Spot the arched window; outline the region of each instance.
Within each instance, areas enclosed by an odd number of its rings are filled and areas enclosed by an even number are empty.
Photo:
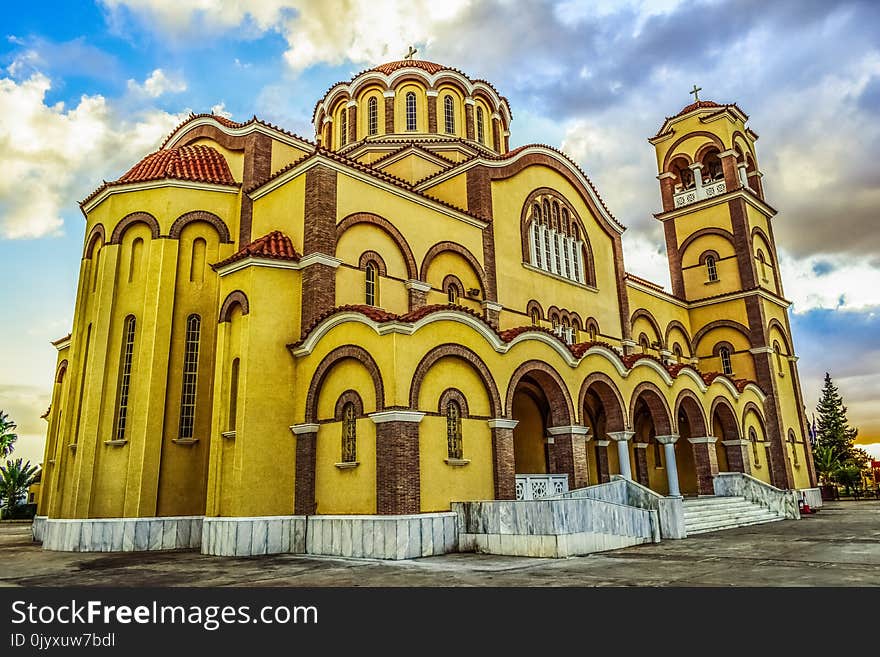
[[[710,181],[722,180],[724,176],[722,163],[720,159],[718,150],[713,148],[707,152],[703,159],[704,170]]]
[[[458,303],[458,291],[455,285],[450,284],[447,289],[448,303],[453,305]]]
[[[530,264],[541,269],[576,282],[583,283],[587,272],[585,262],[588,257],[584,250],[584,244],[579,238],[581,233],[576,227],[576,219],[572,219],[571,211],[567,209],[561,201],[545,197],[532,203],[531,221],[528,225],[528,247],[530,254]]]
[[[417,129],[416,98],[416,94],[411,91],[406,94],[405,100],[406,108],[406,131],[414,131]]]
[[[340,118],[340,146],[346,145],[348,137],[348,110],[345,106],[341,111]]]
[[[456,400],[449,400],[446,406],[447,430],[447,446],[449,459],[462,459],[463,452],[462,447],[462,437],[461,408]]]
[[[178,434],[179,438],[188,439],[193,438],[197,385],[200,332],[201,321],[199,315],[193,314],[188,317],[186,325],[185,345],[182,381],[182,391],[179,428]]]
[[[591,323],[588,326],[589,338],[591,342],[595,342],[597,338],[598,334],[597,328],[595,324]]]
[[[777,366],[777,371],[780,376],[784,376],[783,367],[783,362],[780,344],[778,341],[773,341],[773,350],[775,355]]]
[[[748,439],[752,447],[753,459],[753,465],[757,467],[760,465],[759,460],[758,444],[758,440],[756,431],[754,427],[750,427],[748,431]]]
[[[237,405],[239,382],[239,375],[240,359],[236,357],[233,359],[230,370],[229,412],[228,416],[227,431],[236,431],[237,409]]]
[[[648,338],[645,334],[641,334],[639,339],[639,343],[643,353],[648,353],[650,346]]]
[[[794,431],[791,429],[789,429],[788,434],[788,442],[790,443],[791,447],[793,463],[794,467],[800,467],[799,460],[797,443]]]
[[[356,413],[354,402],[346,402],[343,407],[341,463],[354,463],[357,459]]]
[[[532,325],[538,326],[540,319],[540,314],[536,307],[531,312],[531,319]]]
[[[549,200],[545,198],[543,201],[543,214],[545,222],[549,224],[551,228],[556,229],[556,227],[553,222],[551,213],[550,204]]]
[[[482,107],[477,107],[476,115],[476,119],[477,139],[480,143],[485,143],[484,122],[484,115]]]
[[[708,280],[713,282],[719,280],[718,277],[716,259],[714,255],[708,255],[705,259],[705,264],[707,270]]]
[[[681,363],[683,356],[682,350],[681,346],[676,342],[673,347],[673,352],[676,358],[676,362]]]
[[[757,253],[757,258],[759,262],[759,266],[761,278],[763,282],[768,282],[767,269],[765,257],[763,251],[759,249]]]
[[[368,135],[373,136],[378,134],[378,101],[376,97],[371,97],[368,101]]]
[[[124,440],[129,403],[129,397],[135,339],[136,319],[132,314],[125,318],[122,337],[122,347],[120,364],[117,405],[115,440]]]
[[[371,261],[365,265],[365,303],[370,306],[378,306],[378,301],[377,267],[375,263]]]
[[[732,365],[731,360],[731,354],[729,348],[723,345],[719,350],[719,355],[721,360],[722,370],[725,375],[732,375],[733,373]]]
[[[574,226],[570,223],[570,214],[567,208],[563,207],[561,212],[563,227],[564,225],[564,231],[567,235],[571,235],[572,237],[576,237],[574,230]]]
[[[454,104],[452,96],[446,95],[444,98],[444,122],[445,132],[449,134],[455,134],[454,109]]]

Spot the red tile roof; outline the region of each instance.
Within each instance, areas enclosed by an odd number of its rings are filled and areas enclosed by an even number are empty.
[[[697,109],[710,108],[721,108],[723,106],[714,101],[702,100],[690,104],[686,106],[673,117],[671,118],[677,118]]]
[[[304,138],[294,133],[268,122],[258,119],[255,115],[246,121],[242,122],[236,122],[222,116],[210,113],[204,113],[196,114],[192,113],[187,118],[175,127],[162,143],[160,148],[164,148],[171,139],[183,126],[192,121],[202,118],[211,118],[225,127],[232,129],[240,128],[254,124],[263,126],[272,130],[282,133],[302,142],[311,147],[317,145],[312,141]]]
[[[157,151],[148,155],[118,179],[117,183],[138,182],[170,178],[231,185],[236,184],[227,162],[221,153],[212,147],[203,145],[173,147]]]
[[[300,257],[294,247],[290,238],[281,231],[274,231],[253,241],[231,256],[211,266],[216,270],[223,266],[243,259],[249,256],[279,260],[298,261]]]
[[[398,60],[400,61],[391,62],[380,65],[369,70],[378,71],[388,75],[399,69],[411,67],[418,68],[426,71],[431,75],[447,67],[423,60]]]

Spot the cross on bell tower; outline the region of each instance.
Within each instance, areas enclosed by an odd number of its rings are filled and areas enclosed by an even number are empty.
[[[702,91],[702,88],[696,86],[698,85],[694,84],[693,88],[689,93],[694,95],[695,99],[695,102],[699,102],[699,97],[698,95],[699,91]]]

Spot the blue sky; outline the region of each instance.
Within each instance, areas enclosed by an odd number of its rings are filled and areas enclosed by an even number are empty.
[[[254,114],[311,139],[313,104],[331,84],[367,67],[401,58],[410,42],[419,48],[418,57],[446,64],[491,81],[509,100],[514,114],[511,145],[539,142],[563,148],[588,172],[617,218],[629,228],[624,239],[627,270],[668,285],[663,238],[652,213],[660,208],[653,151],[645,139],[690,100],[687,90],[697,82],[704,98],[737,103],[750,115],[768,199],[780,212],[774,221],[786,294],[793,302],[792,325],[808,412],[815,406],[825,370],[832,373],[866,442],[880,443],[880,238],[880,166],[880,5],[870,2],[742,1],[680,2],[673,0],[614,2],[480,0],[343,2],[199,0],[103,0],[99,2],[6,3],[0,45],[0,233],[0,297],[8,311],[0,331],[0,404],[19,421],[23,454],[37,460],[55,355],[48,342],[70,330],[84,223],[76,203],[104,180],[116,178],[146,153],[156,149],[167,132],[190,112],[218,111],[242,120]]]

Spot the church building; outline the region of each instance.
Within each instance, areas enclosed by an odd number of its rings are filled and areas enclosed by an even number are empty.
[[[455,502],[538,500],[625,479],[663,498],[690,500],[716,494],[720,473],[734,473],[772,492],[811,489],[816,481],[772,222],[776,211],[766,199],[752,130],[738,105],[698,99],[665,120],[649,141],[656,151],[660,203],[655,217],[664,228],[672,291],[626,272],[620,224],[583,170],[563,152],[541,143],[509,148],[513,111],[494,85],[438,63],[409,59],[375,67],[331,87],[314,106],[314,141],[258,119],[238,122],[213,114],[192,115],[118,180],[106,182],[81,203],[85,233],[72,333],[53,343],[58,353],[35,534],[51,549],[98,550],[197,547],[210,554],[296,551],[297,533],[323,517],[442,522],[445,550],[455,549],[446,523]]]

